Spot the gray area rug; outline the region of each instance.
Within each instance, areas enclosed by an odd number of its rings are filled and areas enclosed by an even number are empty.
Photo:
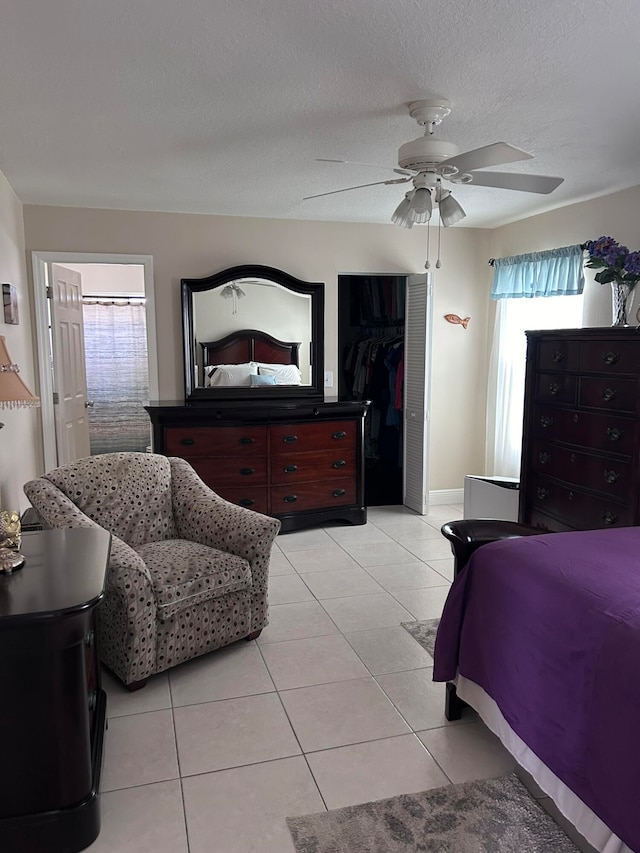
[[[432,619],[428,620],[416,621],[401,623],[404,628],[419,642],[432,657],[434,656],[435,639],[440,619]]]
[[[502,778],[469,782],[316,814],[286,819],[297,853],[578,853],[578,849],[562,830],[534,799],[515,775]]]

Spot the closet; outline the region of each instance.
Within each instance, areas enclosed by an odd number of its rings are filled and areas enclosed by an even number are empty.
[[[347,400],[371,400],[371,405],[365,424],[365,503],[369,506],[403,504],[403,499],[405,319],[407,276],[373,275],[339,275],[338,280],[338,340],[340,365],[338,387],[340,398]]]

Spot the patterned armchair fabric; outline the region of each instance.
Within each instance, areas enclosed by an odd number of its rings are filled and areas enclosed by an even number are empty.
[[[105,598],[98,612],[100,655],[106,665],[128,686],[177,664],[250,635],[256,635],[268,622],[268,572],[272,544],[280,528],[280,521],[225,501],[205,485],[186,460],[145,453],[111,453],[86,458],[54,470],[24,485],[25,493],[48,527],[57,528],[99,526],[111,531],[112,539]]]

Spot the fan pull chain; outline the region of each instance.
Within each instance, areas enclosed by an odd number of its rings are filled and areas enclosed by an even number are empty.
[[[442,262],[440,258],[441,238],[441,225],[442,221],[439,206],[438,208],[439,217],[438,220],[438,241],[437,258],[435,266],[439,270],[442,266]]]
[[[428,270],[430,269],[429,251],[430,223],[431,222],[427,221],[427,237],[426,258],[425,269]]]

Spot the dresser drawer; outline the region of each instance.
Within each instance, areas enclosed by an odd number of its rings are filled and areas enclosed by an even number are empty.
[[[639,374],[640,370],[640,338],[635,340],[621,341],[596,341],[583,344],[580,370],[591,372],[602,372],[618,374],[623,373]]]
[[[532,489],[530,493],[530,504],[532,512],[536,510],[562,519],[564,523],[582,529],[593,529],[628,526],[633,524],[633,511],[630,505],[616,502],[604,497],[600,497],[566,486],[558,485],[543,477],[532,477]]]
[[[210,487],[217,491],[216,486],[225,485],[237,485],[243,488],[247,485],[267,485],[267,462],[266,457],[250,456],[246,459],[240,456],[228,457],[195,457],[189,462],[197,473]]]
[[[269,513],[268,500],[268,490],[266,486],[261,487],[248,484],[246,488],[239,486],[230,486],[224,485],[217,489],[213,489],[222,497],[231,502],[258,512],[265,514]]]
[[[587,412],[579,412],[536,405],[532,414],[531,432],[535,438],[545,440],[554,439],[566,443],[611,453],[631,455],[634,445],[634,429],[635,423],[633,419],[612,415]]]
[[[552,517],[544,514],[537,510],[530,511],[528,519],[524,523],[528,524],[534,527],[538,527],[541,532],[569,532],[575,530],[576,528],[563,523]]]
[[[576,401],[576,392],[578,379],[575,375],[567,374],[558,374],[540,373],[536,378],[535,400],[540,403],[561,403],[573,405]]]
[[[274,425],[270,427],[271,443],[271,454],[278,454],[291,451],[296,452],[303,452],[346,447],[355,448],[356,432],[356,422],[352,420],[342,420],[290,425]]]
[[[356,481],[355,477],[324,481],[272,486],[271,491],[271,513],[276,515],[293,511],[335,507],[355,504],[357,494]]]
[[[246,424],[246,426],[230,427],[219,427],[167,428],[165,432],[166,456],[180,456],[186,459],[199,456],[224,456],[228,455],[253,456],[267,455],[267,426]]]
[[[542,371],[555,370],[567,371],[578,370],[580,366],[580,354],[581,346],[579,341],[548,340],[540,342],[538,347],[536,363],[537,369]]]
[[[632,414],[636,412],[638,393],[638,382],[634,379],[624,379],[613,376],[606,377],[580,377],[579,382],[579,392],[578,397],[579,405],[590,408],[596,408]]]
[[[624,500],[631,499],[634,486],[631,462],[613,459],[573,450],[557,445],[541,442],[533,442],[529,463],[531,470],[576,486],[582,486]]]
[[[280,454],[273,455],[270,461],[271,481],[274,485],[299,482],[307,480],[322,480],[340,478],[356,474],[356,454],[354,450],[338,447],[334,450],[326,450],[313,452]]]

